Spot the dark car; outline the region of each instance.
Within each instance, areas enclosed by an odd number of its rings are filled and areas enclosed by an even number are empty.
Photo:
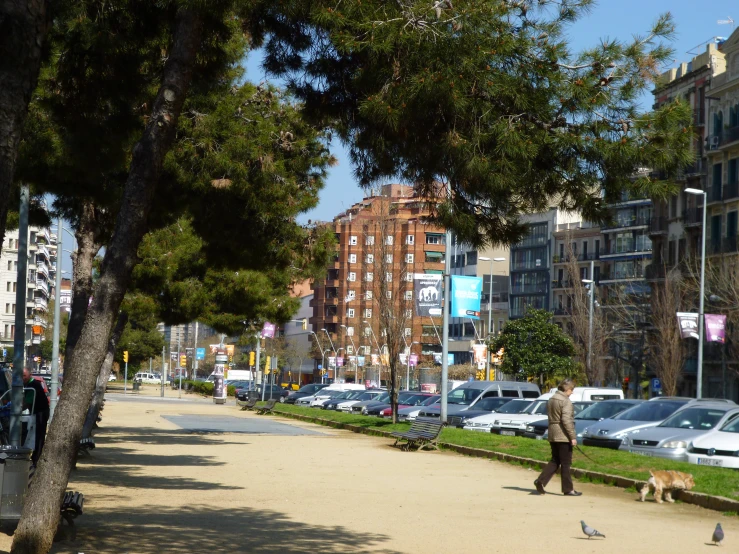
[[[226,384],[227,387],[234,387],[236,393],[243,389],[248,389],[251,385],[251,381],[241,380],[235,380],[233,381],[228,381]]]
[[[490,397],[484,398],[476,403],[473,407],[461,411],[455,415],[447,417],[448,425],[459,428],[463,428],[467,420],[478,416],[490,414],[495,412],[504,405],[512,400],[511,398]]]
[[[348,390],[341,393],[337,395],[333,396],[324,402],[321,407],[323,409],[336,410],[336,407],[339,403],[361,397],[365,392],[364,390]]]
[[[285,401],[284,402],[293,404],[300,398],[307,396],[312,396],[316,392],[328,386],[327,384],[307,384],[300,388],[298,391],[290,392]]]
[[[259,384],[255,386],[251,385],[238,391],[236,397],[238,401],[247,401],[249,398],[250,392],[256,391],[259,400],[261,400],[263,396],[265,400],[276,399],[283,403],[285,402],[289,394],[286,390],[282,389],[279,385],[266,385],[264,389],[264,396],[262,393],[262,385]]]
[[[366,410],[361,411],[363,415],[371,415],[381,417],[381,412],[391,406],[389,397],[389,393],[386,400],[366,406]],[[411,398],[415,397],[417,393],[406,391],[401,391],[398,395],[398,401],[399,405],[407,405]],[[424,399],[420,401],[426,400]]]

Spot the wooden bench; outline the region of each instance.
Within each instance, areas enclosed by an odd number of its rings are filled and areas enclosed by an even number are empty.
[[[82,452],[89,455],[90,451],[96,448],[96,446],[93,438],[89,437],[88,438],[84,438],[79,441],[79,449],[78,447],[79,452]]]
[[[270,399],[265,405],[261,407],[257,408],[256,413],[260,415],[264,415],[272,413],[273,409],[278,401],[274,399]]]
[[[69,491],[64,494],[60,511],[62,517],[67,523],[71,529],[71,540],[76,540],[76,531],[73,520],[83,513],[83,509],[84,497],[82,493]]]
[[[252,399],[242,403],[240,401],[239,403],[241,407],[241,410],[244,411],[254,410],[256,406],[257,400],[257,398],[252,398]]]
[[[398,441],[402,440],[407,441],[401,447],[402,450],[408,451],[412,448],[417,446],[419,450],[426,448],[431,448],[438,449],[438,439],[442,430],[446,424],[439,419],[417,417],[413,422],[409,430],[405,432],[395,432],[391,433],[396,439],[394,446],[398,445]]]

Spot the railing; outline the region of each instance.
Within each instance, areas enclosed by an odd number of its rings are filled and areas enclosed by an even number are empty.
[[[512,286],[511,290],[511,294],[524,294],[529,293],[542,294],[546,294],[547,290],[547,286],[544,284],[536,284],[532,285],[517,285]]]
[[[729,143],[739,140],[739,126],[734,126],[718,134],[710,135],[707,140],[707,150],[715,150]]]
[[[640,267],[632,271],[623,271],[603,273],[600,276],[599,281],[620,280],[636,279],[640,279],[644,278],[644,270]]]
[[[39,325],[45,328],[47,327],[47,322],[45,319],[38,317],[34,317],[33,320],[33,324],[35,325]]]
[[[630,227],[639,226],[647,226],[651,224],[652,218],[651,216],[636,216],[629,218],[622,218],[613,222],[605,224],[602,229],[610,229]]]
[[[571,313],[571,308],[557,307],[558,308],[554,308],[553,312],[555,316],[570,315]]]
[[[37,287],[41,290],[43,290],[48,296],[49,292],[48,286],[46,282],[42,280],[38,280],[36,281]]]
[[[552,288],[569,288],[572,286],[572,282],[569,280],[555,280],[553,281],[552,282]]]
[[[618,249],[616,245],[612,244],[608,252],[609,255],[626,255],[639,253],[646,252],[651,252],[652,248],[651,244],[647,246],[648,245],[637,245],[630,248],[626,248]]]
[[[39,307],[44,309],[48,309],[48,302],[44,299],[40,297],[35,297],[34,300],[36,307]]]
[[[527,237],[523,239],[523,240],[516,244],[517,247],[525,247],[546,246],[548,243],[548,236],[537,236],[535,237]]]
[[[683,223],[686,225],[702,225],[703,207],[692,207],[690,208],[686,208],[683,212]]]
[[[535,260],[530,260],[519,262],[515,262],[515,261],[511,263],[511,269],[514,270],[537,269],[547,270],[548,264],[546,259],[540,259],[538,266]]]
[[[722,184],[712,184],[708,189],[708,202],[718,202],[722,201],[723,197],[722,190]]]

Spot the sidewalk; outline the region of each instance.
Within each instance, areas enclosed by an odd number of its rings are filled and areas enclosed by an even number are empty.
[[[265,552],[295,553],[320,552],[535,552],[580,549],[599,553],[650,552],[693,553],[708,541],[717,520],[722,522],[730,549],[739,542],[739,520],[695,507],[636,502],[637,494],[608,487],[582,484],[582,498],[564,498],[556,494],[532,496],[534,472],[504,464],[442,452],[404,452],[390,447],[390,441],[268,416],[242,412],[234,406],[216,406],[210,401],[180,402],[134,401],[110,394],[91,458],[82,459],[69,487],[85,493],[85,514],[78,519],[77,541],[54,544],[53,553],[151,553],[212,552],[216,553]],[[583,519],[607,535],[606,541],[583,543],[579,521]],[[253,431],[221,434],[195,431],[227,424]],[[270,433],[281,433],[289,427],[293,434],[262,434],[265,425],[272,425]],[[557,494],[560,482],[555,478],[548,489]]]

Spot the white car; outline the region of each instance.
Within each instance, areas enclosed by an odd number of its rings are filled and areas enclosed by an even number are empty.
[[[377,389],[372,391],[353,391],[360,394],[355,394],[350,398],[338,404],[336,410],[344,412],[351,413],[351,408],[353,405],[366,400],[372,400],[385,392]]]
[[[514,415],[519,414],[532,405],[537,402],[544,402],[546,409],[546,400],[540,401],[525,399],[518,399],[514,398],[499,408],[497,412],[480,416],[467,420],[462,429],[483,432],[492,432],[495,422],[504,419],[508,419]],[[538,415],[535,419],[540,419],[542,415]],[[515,435],[515,431],[509,433]]]
[[[159,378],[153,373],[148,373],[143,372],[135,374],[134,381],[138,380],[143,383],[150,384],[161,384],[161,378]]]
[[[108,381],[110,382],[117,381],[117,378],[115,374],[111,373],[109,376]]]
[[[547,416],[547,399],[536,399],[531,404],[518,414],[510,414],[496,413],[498,417],[494,418],[493,425],[490,432],[502,435],[515,436],[517,431],[521,432],[525,431],[527,425],[542,418],[542,416]]]
[[[687,449],[687,456],[690,463],[701,465],[723,467],[739,469],[739,418],[730,421],[722,427],[708,432],[690,442]]]

